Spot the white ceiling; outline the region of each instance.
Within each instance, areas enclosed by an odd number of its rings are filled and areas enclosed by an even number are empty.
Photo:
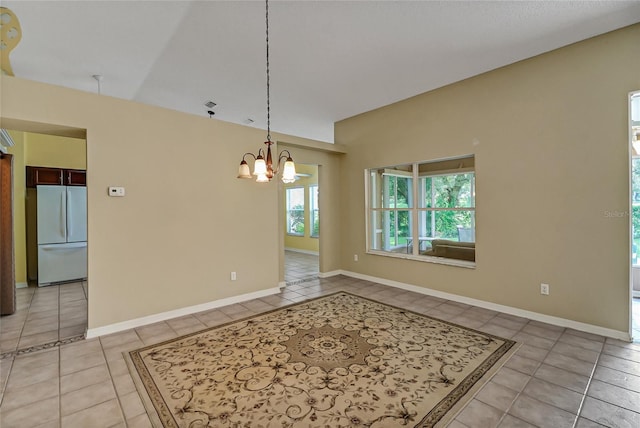
[[[640,1],[270,1],[271,130],[333,143],[333,122],[572,43],[640,21]],[[217,119],[238,123],[252,117],[255,127],[266,128],[265,41],[264,1],[17,1],[5,0],[2,5],[13,10],[22,25],[22,40],[10,55],[14,73],[19,77],[97,93],[98,86],[92,75],[103,74],[102,94],[206,116],[205,101],[212,100],[218,104],[214,109]]]

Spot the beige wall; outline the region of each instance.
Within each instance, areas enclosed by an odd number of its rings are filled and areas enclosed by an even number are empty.
[[[278,286],[280,258],[277,244],[281,238],[279,223],[278,183],[261,184],[235,178],[242,153],[258,150],[264,140],[264,131],[94,94],[4,76],[0,78],[2,94],[2,127],[43,128],[42,124],[53,124],[59,132],[63,127],[73,134],[86,129],[87,141],[88,223],[89,328],[93,329],[124,321]],[[107,186],[125,186],[127,196],[123,198],[107,197]],[[303,145],[317,142],[275,134],[276,139]],[[237,271],[237,281],[230,282],[230,271]]]
[[[305,231],[304,236],[298,236],[285,233],[284,238],[284,244],[286,249],[299,250],[318,253],[319,249],[319,239],[316,237],[311,237],[312,227],[310,220],[309,186],[318,184],[318,167],[315,165],[309,165],[296,163],[296,172],[301,173],[310,174],[310,177],[301,177],[293,183],[283,185],[285,189],[290,188],[300,187],[304,188],[305,196]],[[284,207],[286,220],[286,194]]]
[[[467,80],[336,124],[336,141],[348,147],[346,156],[322,148],[320,143],[276,134],[280,147],[291,149],[297,163],[319,164],[321,203],[320,272],[344,269],[627,332],[629,315],[629,218],[609,214],[629,211],[629,169],[627,93],[640,88],[640,24]],[[87,135],[89,274],[89,329],[273,287],[284,277],[280,257],[284,244],[281,182],[262,185],[235,178],[242,152],[256,152],[264,138],[264,131],[74,90],[4,76],[0,78],[2,94],[2,127],[13,129],[49,127]],[[468,269],[365,255],[363,169],[373,167],[471,154],[476,156],[477,192],[477,269]],[[111,184],[127,188],[126,198],[109,198],[106,191]],[[539,293],[540,281],[551,284],[551,296],[543,297]],[[229,281],[229,271],[237,271],[238,281]],[[360,254],[360,262],[353,262],[353,253]]]
[[[13,213],[14,237],[15,281],[21,287],[26,286],[27,282],[27,266],[26,243],[26,222],[25,192],[26,188],[25,184],[26,180],[25,175],[25,156],[24,133],[8,130],[15,144],[7,150],[13,155]]]
[[[336,123],[335,140],[349,149],[342,166],[342,267],[347,270],[406,283],[625,332],[629,331],[630,245],[629,217],[609,214],[629,212],[629,155],[628,92],[640,89],[640,25],[636,25],[518,63]],[[367,168],[458,156],[475,153],[477,181],[477,268],[469,269],[365,254],[364,189],[363,169]],[[541,282],[550,283],[550,296],[541,296],[539,291]],[[360,262],[353,262],[353,254],[360,254]]]

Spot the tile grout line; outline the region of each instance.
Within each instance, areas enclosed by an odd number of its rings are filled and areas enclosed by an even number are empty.
[[[572,426],[572,428],[576,427],[586,399],[591,384],[593,379],[593,376],[598,366],[599,361],[603,351],[604,351],[604,347],[605,343],[604,342],[602,347],[600,352],[599,352],[588,380],[585,389],[584,393],[582,396],[580,404],[578,407],[576,417]]]
[[[499,426],[502,422],[509,414],[509,412],[513,406],[513,405],[518,398],[522,393],[533,377],[533,375],[531,375],[524,386],[523,386],[521,390],[517,392],[517,393],[507,408],[503,413],[498,422],[496,426]],[[516,355],[517,351],[517,349],[502,366],[492,377],[489,381],[499,373],[506,365],[508,361]],[[514,340],[514,336],[521,332],[528,323],[527,321],[519,330],[517,330],[516,332],[513,336],[508,339],[513,340]],[[498,314],[491,319],[495,319],[500,314]],[[516,342],[522,344],[519,346],[522,346],[523,342]],[[482,325],[486,325],[489,321],[487,321],[488,322]],[[541,366],[542,362],[540,362]],[[486,384],[482,387],[486,386]],[[521,420],[523,419],[517,418]],[[509,387],[504,386],[507,388]],[[516,417],[512,415],[511,415],[511,416]],[[520,373],[519,370],[518,373]]]
[[[98,336],[98,341],[100,345],[101,351],[104,358],[106,367],[109,374],[110,381],[113,388],[121,415],[124,422],[125,427],[129,426],[125,416],[123,406],[114,381],[114,376],[112,372],[111,366],[109,364],[105,351],[103,344]],[[62,427],[62,422],[61,425]]]
[[[57,348],[58,352],[58,409],[59,413],[58,418],[59,426],[62,427],[62,392],[61,388],[62,380],[62,359],[60,347]]]

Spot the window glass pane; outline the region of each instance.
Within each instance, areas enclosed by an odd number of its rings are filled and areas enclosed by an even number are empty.
[[[410,253],[412,249],[410,244],[412,227],[411,214],[409,210],[383,210],[381,211],[373,211],[371,219],[372,228],[371,243],[373,249],[398,253]]]
[[[433,183],[433,177],[427,176],[429,177],[420,177],[419,182],[419,190],[418,197],[420,202],[419,205],[420,208],[430,208],[434,206],[433,201],[435,196],[434,192]]]
[[[418,213],[418,227],[419,253],[422,254],[426,251],[431,249],[431,241],[437,236],[435,232],[436,228],[434,212],[425,210],[420,210]]]
[[[371,208],[408,208],[412,207],[413,192],[412,185],[412,165],[402,165],[402,166],[374,169],[370,170],[370,204]]]
[[[474,207],[474,192],[472,191],[474,174],[470,173],[460,174],[436,176],[432,177],[433,193],[433,206],[440,208],[469,207]]]
[[[311,237],[319,237],[319,216],[318,193],[318,186],[314,185],[309,187],[310,195],[309,194],[310,204],[310,219],[311,233]]]
[[[475,205],[475,173],[465,173],[463,174],[456,174],[421,177],[419,191],[420,208],[429,208],[433,207],[442,208],[473,208]]]
[[[304,188],[286,188],[286,195],[287,217],[287,234],[304,235],[305,230],[304,211]]]
[[[475,242],[475,211],[471,210],[449,210],[435,211],[421,210],[418,212],[419,224],[419,233],[421,238],[428,238],[447,239],[456,241]],[[423,247],[429,246],[425,244]]]

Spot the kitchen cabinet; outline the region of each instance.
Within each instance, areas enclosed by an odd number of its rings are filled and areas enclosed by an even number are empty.
[[[86,186],[86,170],[78,170],[64,169],[64,185],[69,186]]]
[[[26,166],[26,186],[29,188],[34,188],[38,185],[55,185],[78,186],[86,186],[86,171],[83,170],[56,168],[32,166]]]

